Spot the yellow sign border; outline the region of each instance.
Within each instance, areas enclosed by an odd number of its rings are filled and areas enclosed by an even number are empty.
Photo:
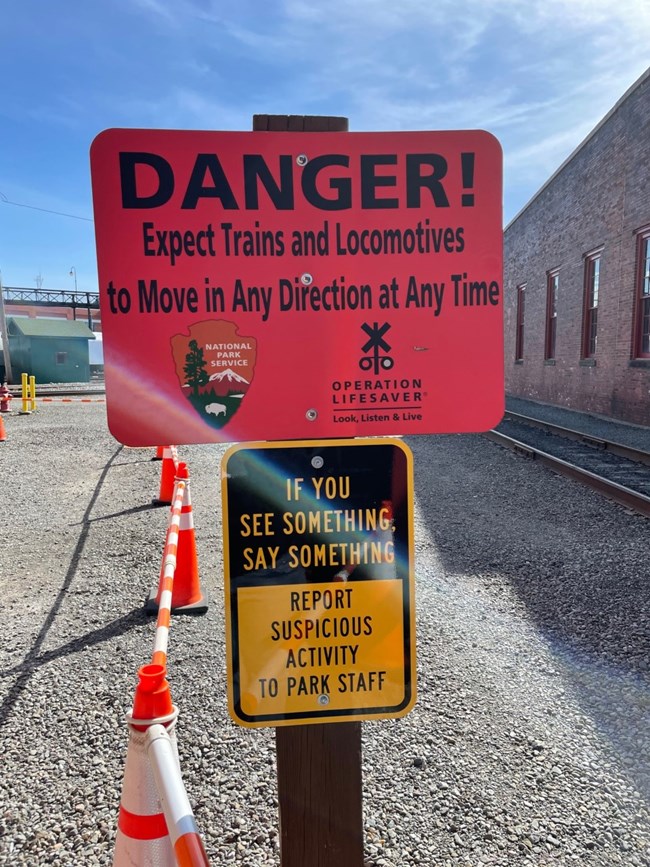
[[[242,443],[231,446],[223,456],[221,464],[221,484],[223,523],[224,575],[228,709],[231,717],[237,724],[249,728],[259,728],[272,726],[299,725],[396,718],[404,716],[413,708],[416,699],[414,556],[414,534],[413,511],[414,494],[413,471],[413,457],[410,448],[400,439],[392,437],[373,438],[300,440]],[[229,540],[228,479],[228,464],[233,455],[241,451],[251,451],[285,449],[346,447],[371,447],[379,445],[387,445],[401,449],[406,461],[406,477],[408,574],[399,580],[408,581],[408,593],[403,596],[408,599],[408,611],[404,619],[409,634],[403,636],[404,656],[403,665],[405,699],[400,705],[391,709],[385,707],[373,708],[364,707],[339,710],[319,709],[305,713],[292,713],[252,717],[238,710],[241,700],[235,694],[235,672],[239,671],[240,648],[234,642]]]

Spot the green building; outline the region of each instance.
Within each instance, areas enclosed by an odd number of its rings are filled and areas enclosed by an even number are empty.
[[[89,347],[89,340],[94,340],[95,336],[85,322],[62,319],[39,319],[24,317],[7,317],[7,327],[12,368],[15,376],[25,373],[35,377],[37,383],[56,382],[90,382]]]

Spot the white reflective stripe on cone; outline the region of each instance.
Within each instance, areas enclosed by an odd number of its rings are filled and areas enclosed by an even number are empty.
[[[153,725],[146,731],[146,747],[158,793],[163,809],[173,846],[179,837],[190,832],[198,833],[192,810],[184,788],[178,759],[166,729],[160,725]]]
[[[192,510],[188,511],[183,511],[180,516],[179,531],[190,530],[194,529]]]
[[[169,835],[163,838],[151,840],[138,840],[127,837],[118,830],[116,840],[113,862],[113,867],[132,867],[136,865],[142,867],[177,867],[177,862]]]

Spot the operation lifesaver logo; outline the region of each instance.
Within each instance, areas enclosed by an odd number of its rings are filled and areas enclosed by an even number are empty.
[[[335,423],[354,422],[378,422],[422,420],[423,378],[386,376],[396,364],[391,345],[386,336],[392,326],[386,321],[361,324],[361,357],[357,363],[362,375],[356,372],[347,379],[334,380],[331,384],[332,393],[333,419]]]
[[[193,324],[189,329],[189,334],[175,334],[171,340],[172,353],[181,391],[201,417],[211,426],[219,429],[225,426],[242,404],[253,379],[257,349],[257,342],[255,338],[239,335],[237,326],[231,322],[220,320],[209,320]]]

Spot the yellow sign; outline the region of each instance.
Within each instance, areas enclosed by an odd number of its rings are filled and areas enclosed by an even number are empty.
[[[374,439],[349,441],[267,443],[229,449],[222,466],[223,483],[229,711],[236,722],[250,727],[394,717],[406,714],[415,703],[414,622],[412,562],[412,456],[401,440]]]

